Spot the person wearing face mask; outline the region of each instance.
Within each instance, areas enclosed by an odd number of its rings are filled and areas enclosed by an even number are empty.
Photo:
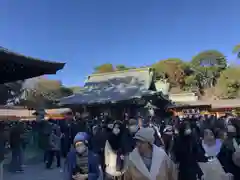
[[[84,132],[79,132],[75,137],[73,142],[73,146],[71,150],[68,154],[67,156],[64,170],[65,174],[65,179],[63,180],[96,180],[99,178],[101,179],[102,175],[102,171],[99,162],[98,156],[92,152],[88,149],[88,134]]]
[[[124,125],[120,121],[116,121],[113,125],[111,132],[109,132],[107,140],[105,146],[104,150],[104,154],[105,160],[104,159],[105,165],[106,179],[113,179],[121,177],[124,173],[127,168],[127,158],[126,153],[127,155],[127,150],[126,146],[127,144],[125,141],[125,137],[126,129]]]
[[[148,127],[149,128],[142,128],[136,133],[134,138],[136,139],[136,146],[134,150],[129,155],[129,159],[128,168],[125,174],[124,175],[124,179],[127,180],[148,179],[151,180],[177,180],[177,175],[176,170],[174,167],[173,163],[169,157],[161,147],[157,147],[154,143],[154,133],[155,133],[153,129]]]
[[[240,153],[239,155],[240,148],[240,144],[237,138],[237,126],[236,126],[229,124],[227,127],[227,138],[224,140],[223,145],[220,152],[218,156],[218,158],[224,169],[226,173],[230,173],[233,174],[234,178],[234,180],[239,180],[240,178],[240,166],[239,161]]]
[[[184,132],[184,133],[186,136],[191,135],[192,131],[190,128],[187,128]]]
[[[127,131],[125,139],[125,142],[129,142],[126,145],[126,150],[128,153],[132,152],[133,148],[134,150],[135,144],[135,139],[133,138],[135,134],[139,129],[137,124],[137,120],[135,119],[130,119],[127,126]]]
[[[204,130],[203,141],[202,139],[201,147],[202,153],[199,152],[197,159],[199,166],[201,169],[203,174],[202,178],[205,180],[220,179],[232,179],[232,177],[233,177],[231,173],[226,173],[222,167],[222,165],[218,158],[218,156],[221,150],[222,144],[222,143],[217,137],[216,131],[217,130],[208,128]],[[204,168],[207,166],[208,166],[208,168]],[[214,170],[214,169],[218,169],[219,170]]]
[[[113,131],[113,134],[117,136],[120,132],[120,128],[116,126],[114,127],[112,133]]]
[[[128,128],[131,134],[135,134],[137,132],[138,128],[138,126],[136,125],[130,125],[132,126],[128,126],[130,127]]]
[[[193,136],[191,128],[189,123],[187,122],[183,122],[183,123],[179,125],[179,131],[178,135],[174,138],[174,141],[172,149],[172,154],[174,158],[176,164],[178,164],[179,170],[178,179],[181,180],[196,180],[202,176],[202,172],[197,163],[197,157],[201,148],[197,139]]]
[[[128,125],[129,132],[132,134],[135,134],[138,130],[139,128],[138,127],[137,120],[133,119],[130,119]]]
[[[214,130],[210,129],[205,129],[204,132],[203,139],[201,144],[203,149],[205,153],[204,153],[206,158],[211,159],[211,158],[215,158],[218,154],[219,153],[222,146],[222,142],[218,139],[216,138],[216,134]]]

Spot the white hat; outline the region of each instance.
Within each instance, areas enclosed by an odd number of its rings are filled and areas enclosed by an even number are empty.
[[[136,133],[134,138],[141,141],[151,143],[149,144],[153,144],[155,139],[154,137],[154,133],[155,133],[153,129],[154,128],[151,128],[147,127],[149,128],[144,128],[138,129],[140,130],[136,132],[138,133]]]

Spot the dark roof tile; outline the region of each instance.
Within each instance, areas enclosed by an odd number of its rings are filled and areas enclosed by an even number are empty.
[[[119,72],[103,74],[102,75],[98,74],[94,74],[91,76],[89,76],[84,86],[84,90],[80,93],[61,99],[60,102],[62,104],[88,104],[101,103],[112,102],[112,103],[125,100],[136,98],[140,98],[145,95],[150,95],[156,92],[149,90],[152,80],[152,74],[149,68],[145,68],[143,69],[136,69],[123,72]]]

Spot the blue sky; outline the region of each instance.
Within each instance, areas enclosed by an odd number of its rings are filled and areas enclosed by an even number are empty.
[[[82,85],[87,75],[91,73],[94,67],[102,63],[125,64],[131,66],[138,66],[151,64],[159,60],[171,57],[178,57],[184,60],[189,60],[197,53],[203,50],[210,49],[217,49],[229,56],[231,61],[235,59],[231,53],[234,45],[240,43],[240,0],[1,0],[0,5],[0,45],[23,54],[49,60],[59,61],[67,63],[64,69],[56,74],[53,78],[62,80],[65,85]]]

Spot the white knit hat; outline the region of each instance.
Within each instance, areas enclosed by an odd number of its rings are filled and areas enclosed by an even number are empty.
[[[145,128],[140,128],[135,135],[135,137],[134,138],[141,141],[151,143],[149,144],[153,144],[155,139],[154,137],[154,133],[155,133],[153,129],[154,128],[150,128],[149,127]]]

